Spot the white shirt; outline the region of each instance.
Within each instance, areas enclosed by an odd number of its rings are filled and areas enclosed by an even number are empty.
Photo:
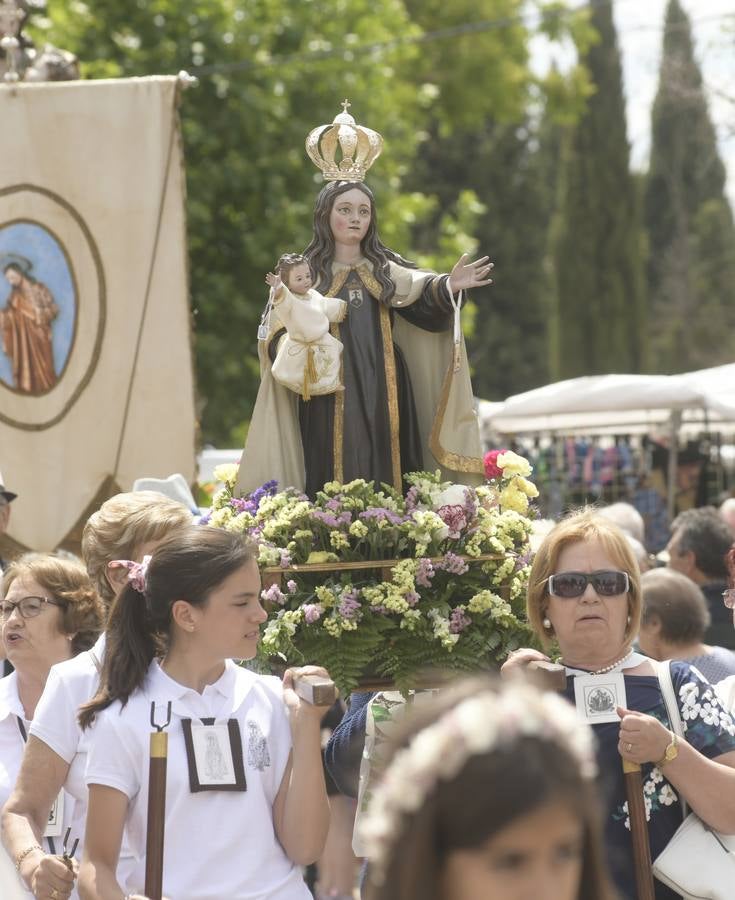
[[[91,651],[83,652],[71,659],[52,666],[42,695],[36,709],[29,733],[42,741],[70,766],[64,788],[73,800],[74,815],[70,823],[72,830],[70,837],[71,844],[79,838],[76,858],[81,861],[87,805],[87,790],[84,778],[87,755],[91,741],[92,730],[81,731],[77,718],[79,707],[93,697],[97,690],[99,679],[97,664],[101,663],[104,650],[104,635],[101,635]]]
[[[731,713],[735,713],[735,675],[731,675],[724,679],[714,685],[717,696],[724,707]]]
[[[143,685],[123,707],[118,701],[99,715],[87,769],[86,784],[101,784],[119,790],[129,798],[126,828],[127,842],[135,858],[134,873],[122,889],[141,893],[144,884],[151,703],[156,703],[156,722],[165,722],[167,702],[172,701],[172,720],[167,728],[168,742],[163,893],[175,900],[312,900],[299,869],[288,859],[275,834],[272,807],[285,772],[291,748],[291,734],[280,681],[275,677],[257,675],[227,660],[223,676],[200,694],[176,682],[164,673],[157,662],[152,663]],[[182,719],[213,718],[219,723],[235,718],[240,729],[247,790],[243,792],[217,791],[190,792]]]
[[[17,672],[0,679],[0,806],[4,805],[13,791],[21,764],[25,747],[25,742],[18,724],[20,720],[27,735],[31,724],[26,720],[24,710],[18,693]],[[61,854],[64,831],[74,820],[74,801],[65,791],[64,796],[64,814],[61,837],[54,838],[54,851]],[[0,871],[0,879],[6,878],[8,882],[0,881],[3,890],[1,896],[5,898],[5,890],[11,896],[17,879],[13,871],[13,879],[5,871],[8,865],[3,865]],[[51,852],[51,847],[45,838],[43,845],[46,852]],[[31,896],[28,891],[24,896]]]

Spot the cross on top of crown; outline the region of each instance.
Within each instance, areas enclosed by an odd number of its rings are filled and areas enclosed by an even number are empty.
[[[343,112],[345,112],[345,114],[350,106],[351,108],[351,104],[348,99],[346,99],[342,102]]]

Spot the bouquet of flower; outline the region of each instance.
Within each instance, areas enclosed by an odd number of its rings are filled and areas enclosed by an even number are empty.
[[[313,501],[295,489],[280,491],[272,481],[244,498],[232,497],[238,467],[222,465],[214,474],[223,483],[204,522],[243,534],[258,543],[269,615],[261,643],[261,653],[295,664],[315,662],[325,665],[345,696],[367,676],[390,679],[403,689],[426,667],[471,670],[492,666],[514,648],[534,641],[523,619],[529,566],[529,499],[537,496],[528,461],[510,451],[491,451],[484,458],[488,483],[475,488],[441,481],[440,473],[414,472],[405,476],[409,488],[405,496],[386,485],[379,487],[360,479],[344,484],[328,482]]]

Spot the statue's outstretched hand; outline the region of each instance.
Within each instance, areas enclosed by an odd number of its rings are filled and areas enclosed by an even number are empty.
[[[265,277],[265,280],[268,285],[273,288],[276,293],[279,291],[283,283],[280,275],[270,272],[268,272]]]
[[[449,277],[449,286],[453,294],[461,290],[482,286],[493,283],[489,276],[494,266],[489,260],[489,256],[484,256],[472,262],[468,262],[469,254],[464,253],[454,266]]]

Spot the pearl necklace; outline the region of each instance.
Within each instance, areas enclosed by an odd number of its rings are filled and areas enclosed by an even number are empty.
[[[634,652],[631,647],[624,656],[607,666],[594,671],[588,671],[576,669],[572,667],[567,667],[568,674],[573,671],[584,672],[584,674],[595,675],[602,675],[611,672],[631,657]]]

